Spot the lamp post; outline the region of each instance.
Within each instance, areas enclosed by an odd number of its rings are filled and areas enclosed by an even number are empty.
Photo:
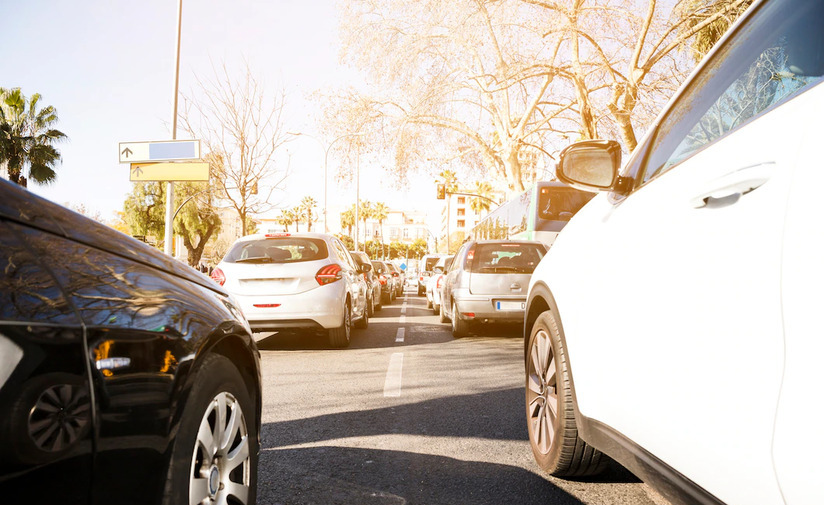
[[[345,134],[335,138],[327,146],[319,139],[313,135],[301,132],[287,132],[287,134],[295,136],[305,136],[313,139],[317,142],[325,152],[324,159],[324,187],[323,206],[324,228],[324,233],[328,233],[328,226],[327,211],[328,207],[327,202],[328,174],[328,158],[330,150],[335,143],[344,138],[355,136],[362,136],[365,134],[360,132],[356,133]]]
[[[175,54],[175,65],[174,88],[172,115],[172,127],[171,134],[172,140],[176,140],[177,130],[178,102],[179,74],[179,69],[181,38],[182,12],[182,6],[183,0],[179,0],[178,4],[177,27],[177,34]],[[165,222],[164,245],[164,252],[169,255],[173,254],[172,245],[172,241],[174,236],[173,225],[173,221],[174,217],[173,213],[174,185],[173,181],[167,181],[167,188],[166,215]]]

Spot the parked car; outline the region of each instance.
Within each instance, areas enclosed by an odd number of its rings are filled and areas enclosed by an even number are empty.
[[[325,334],[331,346],[340,348],[349,346],[351,326],[362,329],[368,327],[367,285],[362,274],[366,272],[365,266],[358,266],[339,239],[331,235],[319,233],[276,233],[251,235],[238,239],[213,271],[211,277],[235,296],[254,331],[278,331],[282,332],[309,331]]]
[[[448,255],[436,254],[427,254],[422,257],[418,264],[417,283],[416,281],[417,292],[418,296],[424,295],[426,290],[426,285],[430,276],[432,275],[434,267],[442,257],[448,257]]]
[[[467,335],[474,324],[491,322],[502,323],[523,323],[526,295],[532,273],[546,252],[546,244],[536,241],[487,240],[483,241],[469,241],[463,244],[456,254],[443,281],[441,315],[441,322],[451,321],[453,337],[459,338]]]
[[[396,290],[395,286],[397,282],[391,272],[387,267],[385,262],[376,260],[372,260],[373,270],[377,276],[382,290],[381,297],[382,305],[388,305],[396,298]]]
[[[445,257],[439,259],[433,269],[432,275],[428,279],[426,287],[427,308],[432,308],[435,315],[439,315],[441,303],[441,293],[443,286],[443,281],[446,271],[450,266],[454,257]]]
[[[0,501],[5,504],[56,503],[160,503],[233,502],[249,504],[255,503],[261,410],[260,358],[247,322],[230,294],[202,274],[147,245],[0,179],[0,420]]]
[[[367,284],[367,305],[369,317],[372,317],[375,311],[382,309],[382,286],[379,280],[379,276],[374,271],[371,261],[364,251],[349,251],[352,257],[364,273],[362,274]]]
[[[610,141],[588,141],[570,146],[559,156],[558,178],[579,188],[602,191],[571,220],[533,275],[528,294],[525,339],[526,420],[533,453],[541,468],[554,475],[575,477],[599,473],[610,456],[650,484],[673,503],[782,504],[823,504],[824,433],[819,424],[824,413],[820,308],[822,304],[824,229],[820,224],[824,172],[821,168],[824,98],[824,3],[804,0],[757,0],[700,64],[650,127],[621,169],[619,145]]]
[[[387,261],[385,263],[394,280],[394,297],[402,296],[404,291],[405,283],[405,277],[398,266],[391,262]]]

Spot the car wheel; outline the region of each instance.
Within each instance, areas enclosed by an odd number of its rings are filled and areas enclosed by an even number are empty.
[[[418,296],[420,296],[424,294],[424,290],[423,290],[419,287],[417,291]]]
[[[433,307],[432,301],[427,298],[426,304],[426,308],[429,309]]]
[[[434,304],[433,302],[432,307],[434,315],[439,315],[440,313],[442,318],[443,316],[443,314],[441,310],[440,311],[441,308],[439,304]],[[441,322],[445,322],[447,321],[443,321]]]
[[[378,302],[375,306],[375,310],[378,311],[382,310],[383,296],[383,294],[380,294],[382,295],[378,297]]]
[[[344,348],[348,347],[350,343],[351,321],[351,308],[348,300],[344,309],[344,315],[342,323],[340,327],[330,329],[328,335],[330,346],[337,348]]]
[[[253,418],[255,409],[240,373],[230,360],[223,356],[214,354],[206,357],[202,363],[180,420],[180,427],[174,444],[164,500],[167,505],[183,503],[226,503],[253,504],[256,500],[256,488],[258,452],[258,441],[257,426]]]
[[[469,323],[466,321],[459,318],[456,304],[453,301],[452,308],[452,333],[454,338],[461,338],[467,336],[469,328]]]
[[[366,306],[364,308],[362,317],[355,322],[355,327],[358,329],[364,329],[368,328],[369,310]]]
[[[374,298],[373,296],[370,296],[367,301],[368,315],[369,317],[373,316],[375,311]]]
[[[564,349],[555,315],[549,310],[540,315],[534,324],[531,332],[526,359],[526,413],[530,443],[535,459],[541,468],[552,475],[566,477],[595,475],[603,471],[608,463],[608,456],[591,447],[578,437],[577,428],[575,423],[567,357]]]
[[[449,317],[446,316],[445,310],[441,309],[440,312],[440,316],[439,321],[442,323],[449,323],[450,321]]]

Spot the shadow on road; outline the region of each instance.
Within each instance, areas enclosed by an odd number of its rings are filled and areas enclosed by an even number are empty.
[[[449,504],[498,505],[505,504],[578,505],[582,502],[544,478],[518,467],[408,452],[371,449],[332,447],[315,447],[303,449],[264,450],[261,454],[258,486],[259,504],[350,504],[354,505],[389,504],[423,504],[430,505]]]

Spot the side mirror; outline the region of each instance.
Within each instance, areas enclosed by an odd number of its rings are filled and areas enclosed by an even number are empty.
[[[572,144],[561,151],[555,173],[561,182],[585,191],[607,191],[618,190],[622,181],[618,174],[621,162],[621,147],[616,141],[608,140],[587,140]]]
[[[444,269],[443,267],[439,266],[435,266],[433,270],[435,274],[443,273]]]

